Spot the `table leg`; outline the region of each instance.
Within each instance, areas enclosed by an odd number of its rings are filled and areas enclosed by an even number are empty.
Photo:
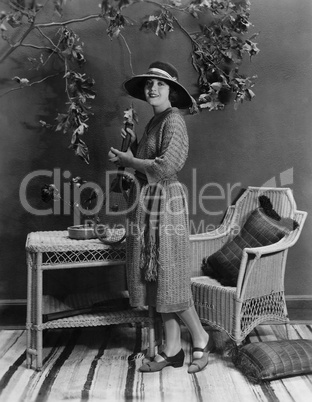
[[[33,259],[33,255],[28,251],[26,255],[27,269],[27,305],[26,328],[26,367],[29,368],[31,367],[32,360],[30,352],[32,341],[31,342],[32,332],[32,305],[33,301],[32,296],[32,290],[33,286],[32,279],[33,266],[34,264]]]
[[[42,339],[43,335],[42,326],[42,303],[43,297],[42,293],[43,289],[43,284],[42,257],[42,253],[38,252],[36,256],[36,340],[37,356],[36,369],[41,371],[42,365],[42,354],[43,344]]]

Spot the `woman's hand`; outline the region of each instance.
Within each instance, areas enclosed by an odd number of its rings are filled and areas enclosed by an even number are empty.
[[[133,154],[130,148],[125,152],[119,151],[119,150],[112,147],[108,153],[109,161],[113,163],[118,167],[131,167],[133,162],[134,158]]]
[[[137,138],[135,133],[132,129],[128,127],[129,128],[122,128],[121,132],[121,136],[124,138],[126,138],[127,135],[130,135],[130,143],[133,144],[136,140]]]

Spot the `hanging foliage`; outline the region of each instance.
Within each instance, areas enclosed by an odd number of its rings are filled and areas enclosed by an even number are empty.
[[[39,84],[52,77],[62,77],[67,97],[67,104],[64,108],[64,112],[57,115],[54,124],[41,121],[43,127],[63,132],[71,137],[70,146],[80,158],[89,163],[89,150],[82,137],[88,130],[88,121],[92,114],[90,103],[96,96],[95,81],[80,70],[86,63],[83,48],[83,43],[72,28],[90,19],[101,20],[106,24],[106,33],[111,40],[121,37],[127,46],[131,66],[131,50],[126,40],[127,27],[135,24],[124,15],[124,10],[139,2],[139,0],[103,0],[100,4],[99,12],[79,18],[63,20],[63,12],[67,4],[66,0],[47,0],[43,5],[35,0],[11,0],[8,9],[0,14],[0,30],[2,39],[9,44],[8,50],[0,56],[0,62],[4,62],[18,47],[29,47],[38,51],[38,57],[28,57],[34,69],[44,68],[52,57],[59,61],[57,72],[48,75],[39,81],[31,81],[25,77],[11,77],[17,85],[2,94]],[[246,100],[250,101],[255,95],[253,89],[257,76],[247,77],[239,71],[245,56],[249,59],[258,54],[259,50],[254,40],[258,34],[247,37],[248,31],[252,25],[250,21],[250,0],[195,0],[191,1],[169,0],[160,2],[154,1],[141,1],[142,7],[147,3],[154,6],[154,11],[138,23],[138,31],[150,32],[164,40],[177,29],[183,32],[192,45],[191,62],[198,76],[198,93],[192,113],[202,110],[216,111],[224,109],[228,98],[232,95],[235,109]],[[179,17],[186,14],[198,21],[198,31],[190,34],[182,25]],[[58,22],[43,21],[44,7],[52,7],[59,18]],[[45,46],[39,46],[35,44],[25,43],[26,39],[34,29]],[[15,29],[24,26],[19,35],[14,35]],[[207,14],[209,23],[202,23]]]

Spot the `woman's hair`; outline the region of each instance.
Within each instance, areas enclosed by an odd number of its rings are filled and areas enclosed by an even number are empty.
[[[169,99],[171,103],[171,104],[175,104],[178,100],[178,92],[173,88],[169,84],[170,89],[169,94]]]

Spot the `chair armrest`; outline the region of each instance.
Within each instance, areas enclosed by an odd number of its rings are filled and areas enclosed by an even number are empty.
[[[269,295],[273,293],[284,291],[284,281],[285,267],[288,248],[281,245],[278,247],[271,247],[277,245],[276,244],[268,246],[250,249],[244,249],[239,271],[236,290],[236,294],[237,300],[242,301],[252,299],[265,295]],[[265,250],[258,251],[260,248]]]
[[[282,239],[276,243],[270,245],[258,247],[249,248],[245,248],[244,251],[248,254],[253,254],[258,258],[262,257],[260,256],[279,252],[288,249],[292,245],[289,239],[288,238],[286,242],[284,237],[283,239]]]
[[[244,249],[239,271],[237,286],[237,298],[241,300],[259,296],[262,294],[270,294],[279,291],[284,291],[284,279],[286,260],[288,249],[296,243],[299,237],[301,231],[300,227],[287,235],[276,243],[269,245],[260,247],[248,248]]]
[[[260,257],[260,256],[285,250],[293,246],[298,240],[302,230],[305,220],[307,216],[307,213],[302,211],[297,211],[296,215],[296,219],[299,223],[299,227],[295,230],[291,232],[284,237],[279,241],[273,244],[266,246],[251,248],[245,248],[246,253],[255,255]]]
[[[247,300],[250,298],[260,296],[264,294],[268,295],[275,292],[284,292],[284,279],[287,253],[289,248],[295,244],[299,238],[307,216],[306,211],[295,211],[294,219],[299,223],[298,228],[288,234],[278,242],[271,245],[244,249],[239,271],[237,286],[237,300]]]

